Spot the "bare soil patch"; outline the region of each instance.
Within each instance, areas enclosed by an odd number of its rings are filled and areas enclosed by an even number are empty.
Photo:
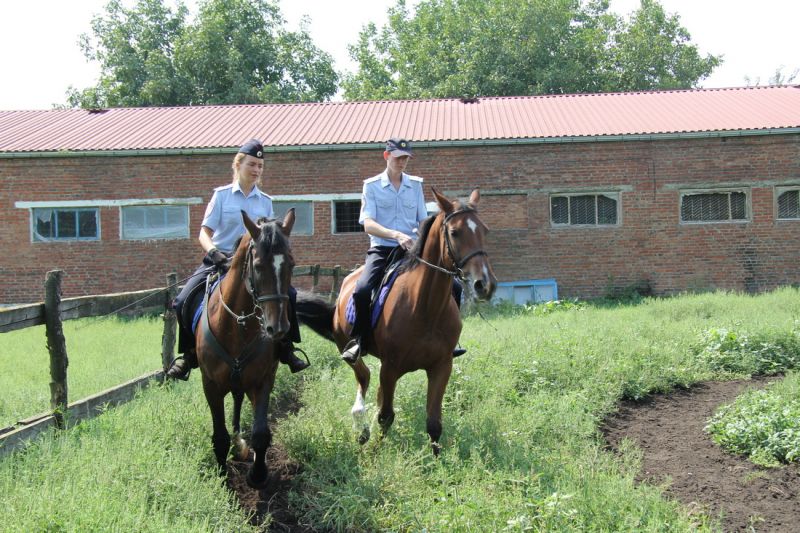
[[[615,416],[607,420],[602,428],[609,445],[616,450],[624,439],[633,440],[644,453],[642,469],[636,480],[666,487],[665,494],[720,520],[724,532],[797,533],[800,529],[800,469],[796,464],[782,468],[763,468],[750,463],[743,455],[724,453],[704,430],[707,421],[720,406],[730,403],[749,387],[760,387],[779,378],[774,376],[723,382],[708,382],[664,395],[655,396],[642,401],[623,403]]]

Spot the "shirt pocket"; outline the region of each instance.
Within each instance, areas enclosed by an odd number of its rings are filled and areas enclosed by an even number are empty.
[[[417,206],[415,202],[411,202],[407,200],[403,202],[403,210],[406,217],[410,220],[416,222],[417,210]]]
[[[379,212],[383,214],[394,214],[395,202],[390,200],[380,200],[375,202]]]
[[[237,225],[241,222],[242,218],[240,213],[241,209],[237,206],[227,206],[223,208],[221,226],[221,227],[217,229],[221,231],[227,228],[233,227]]]

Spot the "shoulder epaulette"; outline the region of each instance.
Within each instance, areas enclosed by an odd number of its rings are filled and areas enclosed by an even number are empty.
[[[273,200],[273,198],[268,194],[260,191],[262,195],[263,195],[271,200]]]
[[[420,182],[420,183],[424,181],[422,177],[408,175],[408,177],[410,180]]]
[[[377,181],[381,179],[381,176],[379,175],[364,180],[364,183],[371,183]]]
[[[213,189],[216,191],[218,191],[230,188],[233,186],[233,183],[232,183]]]

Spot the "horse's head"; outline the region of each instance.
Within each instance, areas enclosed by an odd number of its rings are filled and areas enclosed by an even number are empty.
[[[287,213],[283,221],[276,219],[260,219],[255,223],[242,211],[243,222],[250,237],[242,275],[248,291],[252,296],[256,312],[260,311],[259,319],[262,331],[268,338],[279,339],[289,331],[289,298],[288,294],[295,262],[290,248],[289,237],[295,221],[295,211],[292,207]]]
[[[479,217],[476,208],[480,201],[480,190],[476,188],[472,191],[467,204],[457,200],[452,202],[434,190],[435,199],[441,211],[442,223],[445,245],[445,265],[456,270],[461,278],[469,283],[471,290],[477,300],[484,301],[491,299],[497,287],[497,280],[493,273],[484,247],[485,237],[489,230]],[[447,262],[452,263],[452,268]]]

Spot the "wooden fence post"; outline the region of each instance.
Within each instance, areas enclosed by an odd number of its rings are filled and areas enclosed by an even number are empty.
[[[173,272],[167,275],[167,288],[165,298],[165,309],[163,314],[164,328],[162,338],[162,365],[165,372],[174,358],[174,354],[176,339],[176,333],[177,327],[176,314],[172,306],[172,302],[177,295],[177,274]]]
[[[329,299],[334,302],[338,295],[340,279],[340,272],[341,266],[336,264],[333,269],[333,274],[331,294],[330,293]]]
[[[313,281],[312,292],[316,292],[316,291],[319,281],[320,269],[321,267],[318,263],[311,268],[313,277]]]
[[[56,425],[60,430],[65,427],[64,417],[68,404],[67,370],[68,360],[62,325],[60,308],[61,300],[61,282],[63,271],[56,270],[46,273],[45,290],[45,300],[44,304],[47,345],[50,355],[50,372],[51,406]]]

